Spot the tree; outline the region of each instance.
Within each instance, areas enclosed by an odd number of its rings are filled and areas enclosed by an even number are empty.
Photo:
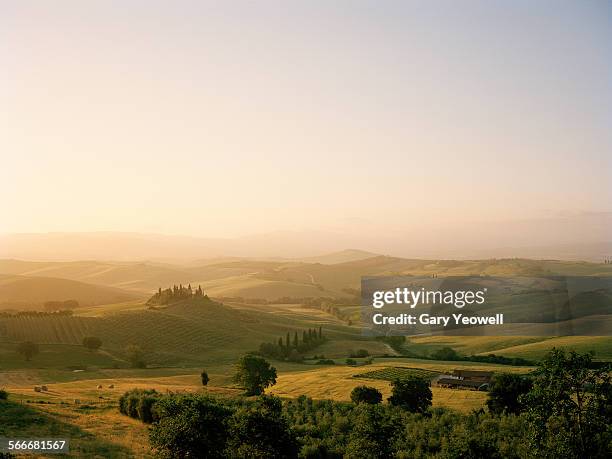
[[[208,383],[210,379],[209,378],[208,374],[204,369],[201,373],[201,381],[203,386],[207,386]]]
[[[294,334],[293,345],[294,348],[297,348],[298,346],[298,337],[297,330]]]
[[[276,383],[277,370],[268,363],[265,359],[252,355],[245,355],[237,362],[237,372],[234,378],[235,382],[241,385],[245,390],[246,395],[260,395],[264,392],[265,388]]]
[[[350,396],[353,403],[357,404],[361,403],[374,404],[378,404],[382,402],[382,394],[378,389],[363,385],[362,386],[358,386],[353,389]]]
[[[160,420],[153,424],[149,432],[150,445],[164,457],[175,458],[194,458],[198,457],[215,458],[225,457],[223,451],[228,437],[227,424],[231,411],[210,397],[202,395],[192,396],[173,396],[163,398],[155,404],[155,409]]]
[[[17,347],[17,352],[25,357],[26,361],[30,361],[32,357],[39,353],[39,348],[37,344],[30,341],[20,343]]]
[[[432,393],[427,380],[418,377],[413,376],[403,379],[397,379],[392,382],[392,396],[388,398],[390,404],[401,407],[407,411],[421,413],[425,412],[432,405]]]
[[[531,448],[548,456],[579,458],[594,457],[606,457],[612,438],[612,388],[609,366],[591,370],[592,355],[553,349],[543,360],[535,374],[532,390],[521,399],[527,408],[526,417],[529,424]]]
[[[531,380],[523,376],[509,373],[502,373],[495,376],[490,387],[488,394],[487,406],[492,413],[500,414],[504,413],[509,414],[518,414],[524,409],[524,405],[520,401],[521,396],[529,392],[532,386]]]
[[[290,342],[290,334],[291,333],[287,332],[286,337],[286,342],[285,340],[286,348],[289,349],[291,345]]]
[[[125,353],[133,368],[146,368],[146,363],[144,353],[140,346],[131,344],[125,348]]]
[[[100,348],[102,344],[102,342],[99,338],[95,337],[84,337],[82,341],[83,346],[87,348],[87,349],[91,351],[96,350]]]
[[[228,446],[226,452],[227,457],[238,458],[297,458],[298,448],[296,437],[282,413],[282,405],[279,398],[271,396],[262,396],[254,406],[245,406],[237,410],[228,422],[229,427]]]

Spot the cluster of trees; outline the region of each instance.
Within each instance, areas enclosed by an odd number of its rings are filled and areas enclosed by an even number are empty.
[[[203,291],[200,285],[195,289],[193,289],[190,283],[186,286],[180,285],[174,285],[170,288],[165,289],[159,288],[157,293],[154,294],[147,302],[148,305],[164,305],[196,297],[197,298],[209,298]]]
[[[493,354],[483,355],[473,355],[465,356],[460,354],[451,347],[444,347],[436,350],[427,355],[422,355],[406,350],[404,346],[406,340],[406,336],[379,336],[376,339],[387,344],[399,353],[406,357],[437,360],[452,361],[466,361],[497,364],[517,366],[532,366],[536,363],[527,359],[516,357],[512,358]]]
[[[304,396],[290,401],[262,395],[258,398],[214,398],[202,395],[162,395],[152,392],[136,395],[126,394],[120,403],[121,412],[153,423],[150,432],[151,445],[164,457],[343,458],[430,457],[447,458],[608,458],[612,452],[612,390],[609,368],[591,369],[591,355],[553,350],[530,379],[515,375],[498,375],[489,396],[488,409],[465,414],[445,409],[431,407],[431,391],[427,382],[416,377],[394,381],[388,403],[382,403],[382,395],[374,388],[362,386],[351,392],[352,403],[327,400],[315,401]],[[254,368],[260,382],[272,368],[261,357],[246,356],[241,368],[249,375]]]
[[[387,399],[390,405],[397,406],[407,411],[415,413],[426,413],[431,406],[432,402],[432,394],[428,380],[414,376],[395,380],[391,383],[392,391],[392,395]],[[372,404],[378,404],[382,402],[382,394],[378,389],[364,385],[355,387],[350,396],[353,403],[357,404],[361,403]]]
[[[463,356],[450,347],[443,347],[443,348],[433,351],[428,357],[435,360],[454,361],[467,361],[499,364],[517,366],[530,366],[534,365],[534,362],[523,358],[517,357],[510,358],[510,357],[499,356],[494,354],[482,355],[477,355]]]
[[[60,316],[73,316],[73,310],[57,310],[52,312],[38,311],[18,311],[14,313],[4,312],[0,312],[0,318],[23,317],[37,317]]]
[[[259,354],[269,358],[280,360],[301,361],[304,353],[309,351],[324,343],[327,339],[323,334],[322,328],[321,327],[314,329],[303,330],[301,334],[301,339],[297,330],[292,335],[289,331],[284,338],[280,337],[276,343],[262,343],[259,348]]]

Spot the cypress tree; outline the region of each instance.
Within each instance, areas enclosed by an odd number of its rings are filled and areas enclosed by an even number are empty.
[[[321,339],[322,339],[322,328],[320,325],[319,329],[318,338]]]
[[[304,344],[308,342],[307,337],[306,331],[304,330],[303,329],[302,337],[302,341]]]
[[[297,330],[294,334],[293,347],[296,348],[298,347],[298,337]]]
[[[291,333],[287,332],[286,339],[286,346],[288,350],[290,347],[290,334]]]

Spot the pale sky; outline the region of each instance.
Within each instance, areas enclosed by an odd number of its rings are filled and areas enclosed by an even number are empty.
[[[0,1],[0,232],[97,231],[131,231],[202,236],[237,236],[279,230],[333,230],[360,227],[377,231],[461,226],[469,222],[495,222],[612,211],[612,6],[608,1],[365,1],[192,2],[182,1]]]

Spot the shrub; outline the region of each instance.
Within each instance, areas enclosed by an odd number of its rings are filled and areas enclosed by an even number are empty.
[[[154,409],[155,403],[160,400],[161,395],[152,389],[148,390],[134,389],[123,394],[119,400],[119,411],[123,414],[133,418],[141,420],[142,422],[149,423],[154,422],[157,418]]]
[[[2,389],[0,389],[0,400],[7,400],[8,398],[8,392],[6,390]]]
[[[207,386],[208,383],[210,379],[207,372],[204,369],[201,373],[201,381],[203,386]]]

